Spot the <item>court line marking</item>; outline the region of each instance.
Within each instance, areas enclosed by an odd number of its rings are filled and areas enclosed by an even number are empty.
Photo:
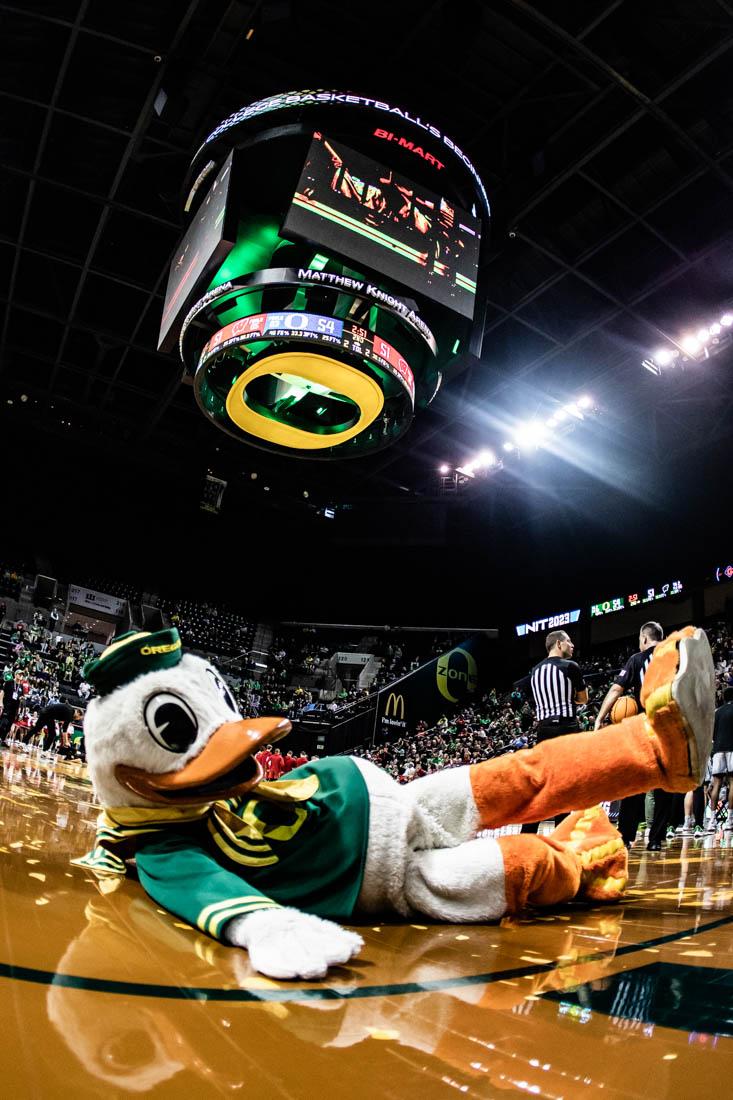
[[[499,971],[420,982],[411,982],[343,989],[333,988],[307,988],[261,989],[172,986],[81,976],[0,963],[0,977],[42,985],[53,985],[121,995],[154,997],[162,999],[221,1002],[285,1002],[331,1000],[349,1000],[359,998],[437,992],[478,984],[487,984],[531,976],[586,963],[619,957],[680,940],[686,936],[698,935],[733,923],[733,914],[705,924],[633,944],[624,945],[614,950],[594,952],[577,958],[569,965],[557,961]]]

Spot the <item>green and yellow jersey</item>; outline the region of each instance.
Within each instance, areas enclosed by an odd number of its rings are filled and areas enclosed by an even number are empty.
[[[125,860],[135,857],[140,881],[149,895],[158,903],[219,940],[229,919],[262,909],[289,905],[316,915],[342,921],[352,917],[361,886],[368,838],[369,802],[366,786],[357,765],[349,757],[335,757],[309,763],[291,772],[287,780],[263,782],[246,795],[200,807],[128,808],[106,809],[99,815],[95,849],[76,863],[102,876],[125,874]]]

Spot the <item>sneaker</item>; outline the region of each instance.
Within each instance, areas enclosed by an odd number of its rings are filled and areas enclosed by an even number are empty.
[[[666,776],[668,790],[688,790],[701,783],[706,763],[711,749],[715,703],[715,672],[710,646],[705,632],[701,628],[687,627],[658,644],[648,667],[642,691],[642,700],[648,720],[658,738],[660,765]]]
[[[686,817],[683,826],[678,830],[682,836],[693,836],[695,833],[695,822],[694,817]]]
[[[717,828],[717,824],[716,820],[713,815],[704,825],[704,833],[707,834],[715,833]]]
[[[723,827],[726,832],[733,832],[733,810],[728,810],[725,822]]]
[[[694,837],[697,838],[704,836],[704,831],[701,826],[695,825],[694,832]]]

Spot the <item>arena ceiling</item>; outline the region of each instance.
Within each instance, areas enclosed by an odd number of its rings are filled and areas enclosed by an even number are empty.
[[[293,481],[293,464],[247,449],[219,433],[202,418],[174,357],[154,351],[170,255],[182,231],[181,188],[192,152],[216,122],[247,102],[290,88],[336,87],[391,98],[434,118],[461,143],[483,176],[493,208],[488,306],[482,360],[443,390],[399,445],[370,459],[331,464],[301,463],[295,480],[338,498],[432,495],[437,464],[464,460],[477,446],[498,446],[508,423],[590,391],[603,411],[594,438],[622,450],[642,431],[663,458],[679,447],[706,447],[726,434],[732,399],[723,355],[691,372],[658,379],[642,369],[641,361],[662,339],[717,313],[733,300],[733,127],[730,79],[733,5],[725,0],[556,0],[551,5],[515,0],[380,0],[364,5],[323,0],[127,0],[29,0],[0,4],[1,187],[0,220],[0,408],[5,426],[23,438],[85,441],[92,453],[156,456],[155,461],[246,477],[252,469]]]

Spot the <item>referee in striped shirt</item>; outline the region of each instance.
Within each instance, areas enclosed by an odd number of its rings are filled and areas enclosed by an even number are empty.
[[[577,705],[588,703],[588,693],[580,668],[571,658],[574,651],[574,645],[567,633],[561,630],[556,630],[547,635],[545,644],[548,656],[530,672],[530,682],[538,724],[537,742],[578,731]]]
[[[536,743],[578,731],[577,706],[588,702],[587,688],[578,664],[571,659],[574,651],[574,645],[567,633],[561,629],[548,634],[545,641],[547,657],[532,670],[529,677],[538,725]],[[538,822],[522,825],[522,832],[537,833]],[[556,825],[566,815],[562,814],[556,817]]]

